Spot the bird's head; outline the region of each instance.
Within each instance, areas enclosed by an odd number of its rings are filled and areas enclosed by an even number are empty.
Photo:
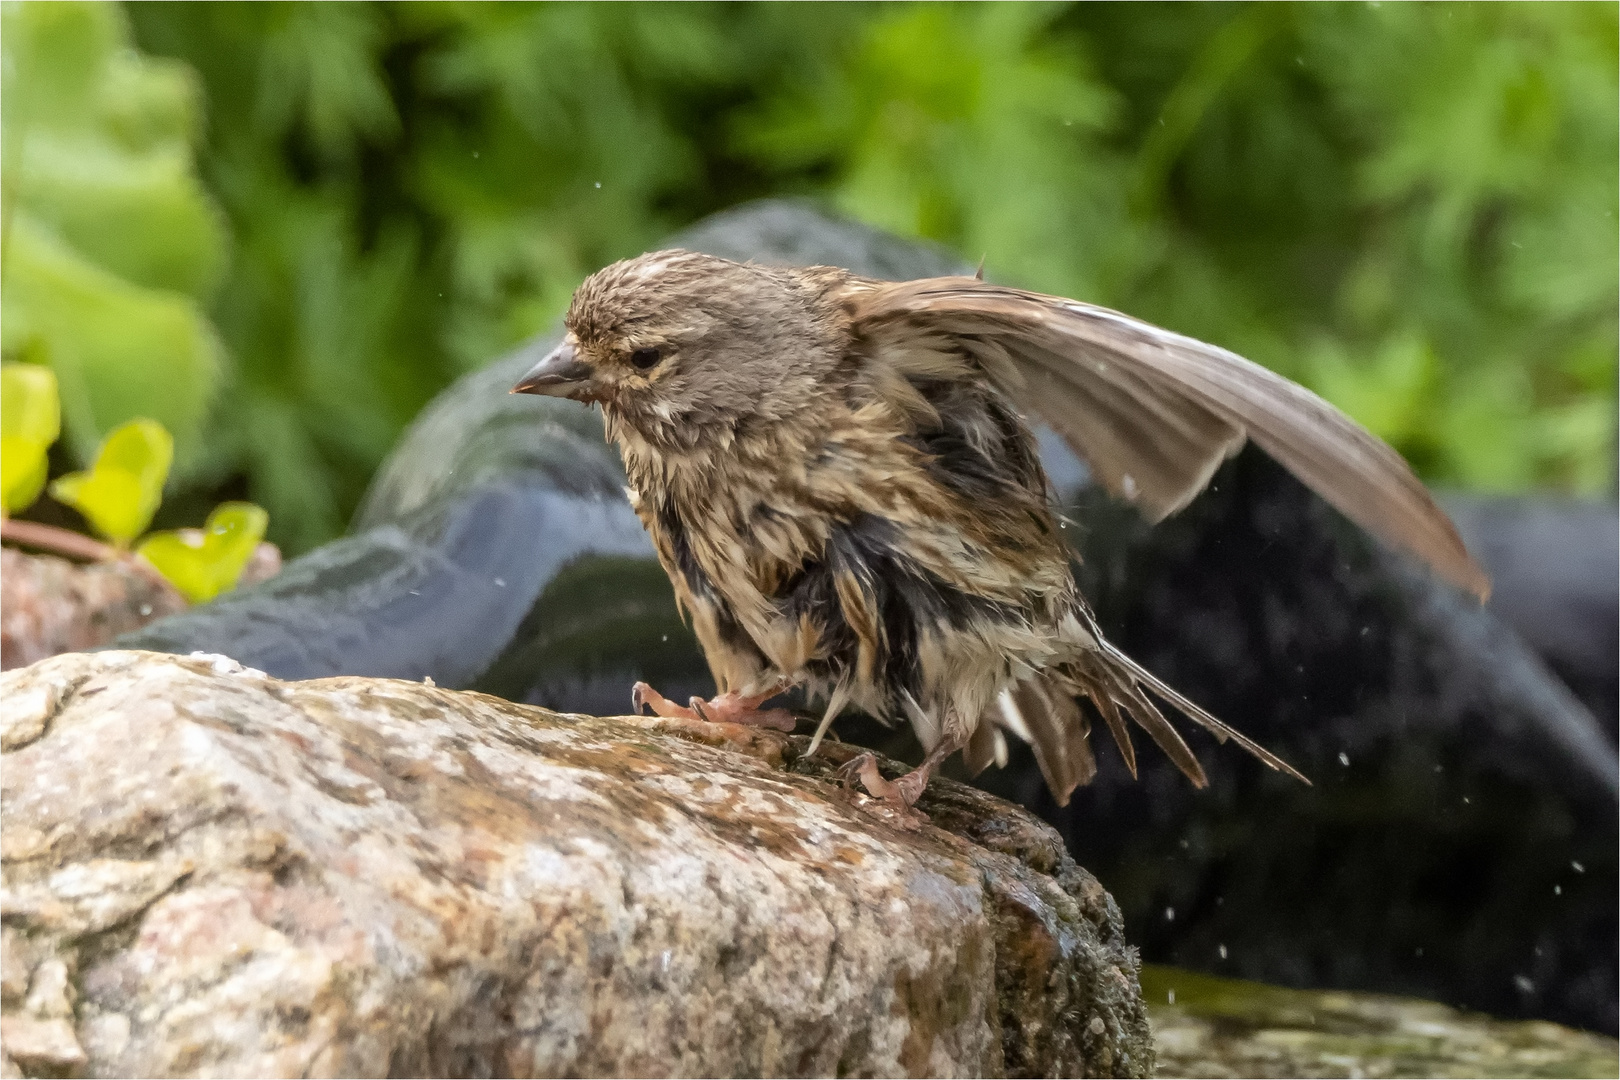
[[[688,438],[710,428],[789,417],[811,399],[818,379],[842,355],[833,320],[819,309],[816,290],[807,288],[793,272],[669,249],[614,264],[592,275],[576,290],[566,317],[564,341],[515,385],[512,392],[542,394],[599,403],[649,435],[653,429],[685,430]]]

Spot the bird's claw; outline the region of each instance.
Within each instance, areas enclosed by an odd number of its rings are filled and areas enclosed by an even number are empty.
[[[913,830],[928,822],[928,817],[913,806],[926,783],[927,777],[923,775],[921,783],[909,782],[920,775],[920,770],[913,770],[895,781],[888,781],[880,772],[875,755],[867,751],[843,764],[834,775],[849,788],[858,783],[884,807],[898,817],[897,824],[908,830]]]
[[[643,708],[650,708],[655,715],[670,718],[677,718],[693,720],[704,719],[690,708],[681,706],[669,700],[645,682],[636,682],[632,688],[632,701],[634,713],[641,716]]]
[[[767,727],[791,733],[797,722],[790,711],[781,708],[762,710],[757,707],[765,698],[746,698],[734,692],[725,693],[707,701],[693,695],[688,706],[681,706],[669,700],[644,682],[636,682],[632,689],[632,704],[638,715],[644,707],[650,708],[658,716],[696,720],[712,723],[726,723],[754,727]]]
[[[849,760],[837,769],[835,775],[845,786],[853,787],[858,783],[872,796],[904,808],[910,806],[904,799],[900,785],[883,777],[874,754],[865,752]]]

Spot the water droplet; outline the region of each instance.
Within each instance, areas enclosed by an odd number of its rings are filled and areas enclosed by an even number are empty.
[[[1166,921],[1173,921],[1175,917],[1175,912],[1173,907],[1167,907],[1165,910],[1165,917]]]
[[[1513,980],[1514,984],[1519,991],[1526,994],[1534,993],[1535,987],[1534,982],[1525,975],[1519,974],[1514,976]]]
[[[1175,1004],[1176,996],[1174,989],[1170,989],[1167,993],[1167,1002],[1172,1005]]]
[[[1341,765],[1347,767],[1351,764],[1347,754],[1341,751],[1338,755],[1338,759]]]
[[[1556,896],[1561,895],[1561,885],[1554,884],[1553,891]]]
[[[1575,872],[1584,874],[1585,870],[1584,866],[1581,862],[1572,860],[1570,865]]]
[[[506,585],[505,579],[497,577],[493,579],[495,586],[504,588]]]
[[[1221,959],[1224,960],[1228,958],[1228,948],[1223,944],[1218,945],[1218,952]]]
[[[594,185],[596,189],[601,189],[602,185],[601,181],[597,181]]]

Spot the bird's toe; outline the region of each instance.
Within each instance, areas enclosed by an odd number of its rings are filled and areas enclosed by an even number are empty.
[[[633,711],[641,716],[643,708],[650,708],[655,715],[664,717],[696,720],[704,718],[692,709],[677,704],[669,700],[645,682],[636,682],[632,689],[632,697]]]

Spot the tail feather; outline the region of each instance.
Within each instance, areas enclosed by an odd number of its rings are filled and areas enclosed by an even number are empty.
[[[1099,639],[1103,653],[1121,673],[1131,681],[1147,688],[1192,720],[1213,733],[1219,742],[1224,742],[1229,738],[1271,768],[1285,773],[1309,785],[1310,781],[1285,761],[1243,734],[1212,715],[1170,687],[1107,641]]]
[[[1138,777],[1134,748],[1129,729],[1111,695],[1103,693],[1095,696],[1088,695],[1106,722],[1127,768],[1134,780]]]
[[[1137,775],[1135,752],[1125,714],[1144,730],[1197,788],[1209,783],[1196,755],[1149,696],[1149,692],[1212,733],[1221,742],[1233,740],[1265,764],[1309,784],[1308,779],[1282,759],[1187,699],[1098,635],[1099,647],[1061,670],[1032,677],[1001,693],[995,708],[975,732],[963,755],[975,774],[994,758],[1004,761],[1005,743],[997,727],[1006,729],[1030,744],[1049,788],[1059,805],[1066,805],[1075,787],[1091,782],[1097,767],[1089,742],[1090,725],[1077,700],[1082,695],[1091,701],[1106,723],[1133,778]]]
[[[1030,744],[1046,783],[1059,805],[1066,805],[1073,790],[1094,778],[1097,766],[1088,741],[1089,724],[1073,696],[1050,684],[1050,678],[1038,677],[1003,691],[998,700],[999,713],[994,720]]]
[[[1116,704],[1123,706],[1139,727],[1143,728],[1161,749],[1191,781],[1198,789],[1207,786],[1207,778],[1195,754],[1162,713],[1131,679],[1120,677],[1116,671],[1108,670],[1108,678],[1112,685],[1104,689],[1104,694],[1112,697]]]

